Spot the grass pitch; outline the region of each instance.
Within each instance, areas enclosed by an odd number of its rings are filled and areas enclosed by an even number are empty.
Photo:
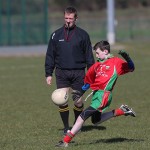
[[[59,149],[54,147],[57,142],[62,139],[62,128],[63,128],[57,108],[51,101],[50,96],[53,90],[56,88],[55,83],[55,79],[53,79],[53,85],[50,87],[46,85],[44,74],[44,57],[14,57],[0,58],[0,150],[50,150]],[[130,73],[119,78],[113,93],[113,101],[110,110],[114,108],[119,107],[122,103],[127,104],[133,108],[137,114],[137,117],[123,117],[114,118],[96,127],[93,127],[89,119],[85,123],[81,133],[77,135],[67,149],[74,150],[95,150],[99,149],[114,150],[118,149],[121,150],[148,150],[150,146],[150,120],[149,113],[150,99],[149,101],[150,93],[150,87],[149,85],[150,81],[149,77],[150,71],[150,56],[149,43],[123,43],[123,45],[133,59],[135,63],[136,68],[134,73]],[[70,101],[70,125],[71,127],[74,120],[72,111],[73,105],[72,101]],[[85,103],[85,107],[90,104],[90,99]]]

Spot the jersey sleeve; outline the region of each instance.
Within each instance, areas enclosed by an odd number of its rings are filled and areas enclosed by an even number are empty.
[[[116,67],[117,73],[118,75],[122,75],[131,71],[129,67],[127,62],[120,58],[116,58]]]
[[[96,74],[95,69],[97,65],[97,63],[96,63],[90,67],[87,72],[85,76],[84,83],[86,83],[91,84],[95,82],[95,78]]]

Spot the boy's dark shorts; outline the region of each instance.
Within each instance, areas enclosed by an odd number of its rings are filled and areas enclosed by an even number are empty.
[[[57,68],[55,69],[56,81],[57,88],[63,88],[70,87],[74,90],[80,90],[83,85],[84,85],[85,69],[75,70],[64,70]]]

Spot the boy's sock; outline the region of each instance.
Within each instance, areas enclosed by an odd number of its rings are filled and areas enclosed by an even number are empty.
[[[116,116],[120,116],[125,114],[123,110],[119,108],[117,109],[116,110],[115,108],[114,113],[115,118]]]
[[[72,131],[68,132],[65,136],[63,140],[65,143],[69,143],[75,135],[70,132]]]

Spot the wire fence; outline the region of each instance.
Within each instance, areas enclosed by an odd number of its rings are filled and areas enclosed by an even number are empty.
[[[46,25],[41,22],[31,21],[24,23],[18,19],[17,21],[12,21],[11,25],[10,25],[5,22],[4,23],[0,25],[1,34],[0,35],[0,44],[1,46],[6,45],[29,45],[46,44],[52,31],[53,31],[63,25],[63,23],[59,21],[53,22],[48,21],[47,29],[45,32],[45,26]],[[141,21],[133,20],[126,21],[122,20],[117,24],[115,30],[116,28],[115,34],[116,32],[116,41],[121,42],[119,41],[139,40],[144,40],[149,41],[150,39],[150,27],[149,29],[150,24],[150,20],[145,20]],[[84,20],[81,22],[77,24],[88,32],[90,36],[92,41],[94,42],[98,41],[102,39],[106,39],[107,31],[107,25],[106,20],[101,21],[93,20],[87,19],[89,20]]]
[[[0,0],[0,46],[7,45],[28,45],[39,44],[43,44],[47,42],[48,22],[48,0],[43,0],[42,7],[41,5],[41,9],[38,13],[37,10],[30,9],[32,10],[30,12],[27,8],[31,6],[26,3],[30,1],[22,0],[18,1],[19,5],[19,9],[17,6],[17,13],[14,12],[15,7],[16,8],[14,4],[11,0],[6,0],[5,2],[6,12],[3,12],[2,6],[3,7],[4,7],[2,1],[3,0]]]
[[[45,3],[43,3],[43,9],[41,12],[35,13],[34,12],[26,13],[24,6],[25,4],[22,3],[20,13],[15,15],[11,13],[11,6],[8,6],[7,13],[3,15],[1,11],[0,12],[0,46],[3,46],[8,45],[6,46],[15,45],[36,45],[47,44],[51,33],[58,28],[63,25],[63,18],[52,19],[49,17],[48,10],[47,0],[45,0]],[[150,19],[120,19],[115,22],[116,28],[115,26],[116,41],[118,42],[122,41],[137,40],[144,40],[149,41],[150,39]],[[106,20],[107,18],[89,18],[85,17],[87,18],[81,18],[83,19],[76,23],[88,32],[91,38],[91,41],[95,43],[96,42],[103,39],[106,39],[107,31],[107,24]],[[1,10],[1,6],[0,9]]]

